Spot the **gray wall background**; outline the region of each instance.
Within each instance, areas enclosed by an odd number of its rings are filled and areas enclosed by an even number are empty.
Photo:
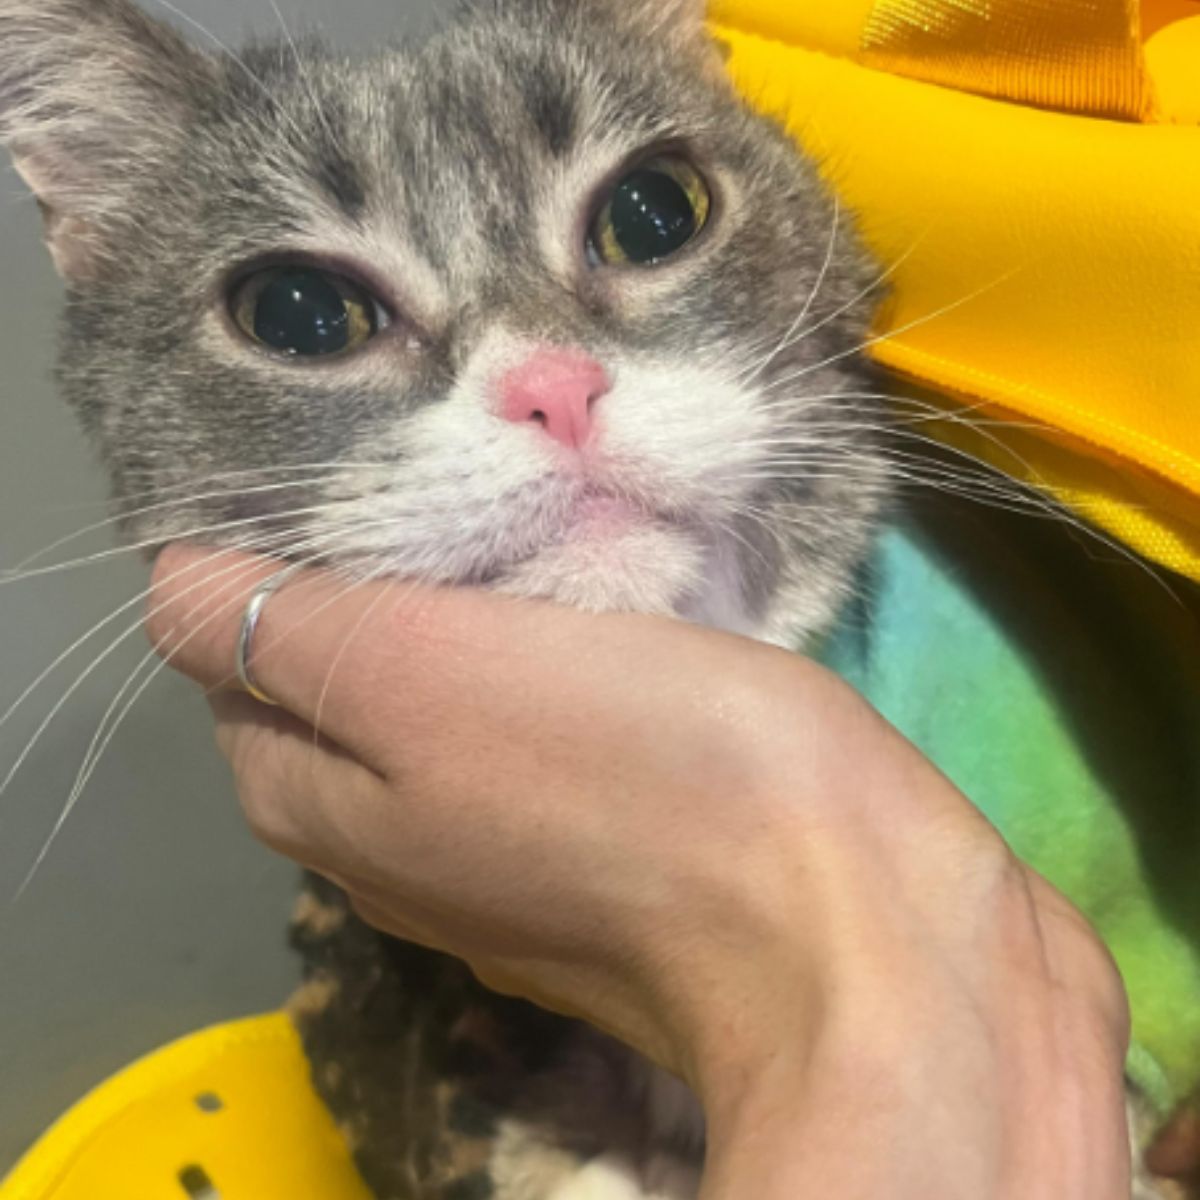
[[[86,749],[113,696],[147,648],[139,632],[79,687],[0,798],[0,1176],[51,1121],[93,1085],[153,1047],[210,1023],[277,1007],[295,978],[282,936],[294,886],[295,870],[256,846],[242,827],[228,774],[213,748],[206,706],[183,681],[162,675],[133,709],[86,792],[20,900],[13,899],[58,818]],[[48,543],[104,517],[105,485],[50,381],[59,286],[42,246],[36,207],[5,160],[0,165],[0,569],[11,568]],[[0,583],[0,716],[36,676],[82,633],[146,587],[147,569],[126,555],[44,577]],[[403,31],[419,37],[451,0],[278,0],[292,31],[319,28],[344,46],[369,46]],[[0,730],[0,781],[75,678],[138,614],[130,609],[67,661]],[[230,45],[249,32],[279,29],[271,0],[172,0],[187,16]],[[64,546],[56,558],[101,552],[114,544],[101,533]],[[198,43],[204,40],[188,22],[179,22]]]

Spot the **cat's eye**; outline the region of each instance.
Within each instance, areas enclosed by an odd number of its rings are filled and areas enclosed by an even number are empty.
[[[701,174],[684,158],[663,156],[646,162],[631,171],[618,182],[595,220],[589,235],[589,250],[596,260],[607,265],[654,265],[676,254],[697,236],[708,222],[712,207],[711,193]]]
[[[362,288],[348,279],[313,266],[289,265],[268,268],[251,275],[240,284],[232,299],[232,315],[242,331],[256,341],[280,353],[300,357],[317,357],[341,353],[363,344],[386,324],[387,318],[380,305]]]

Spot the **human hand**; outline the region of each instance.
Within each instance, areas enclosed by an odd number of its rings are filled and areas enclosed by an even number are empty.
[[[1128,1016],[1116,971],[1082,918],[1046,883],[1022,867],[972,806],[849,688],[813,663],[778,650],[671,621],[628,615],[594,615],[469,591],[425,591],[374,583],[350,590],[330,575],[301,575],[271,600],[255,643],[254,673],[280,709],[224,689],[214,695],[220,745],[231,761],[249,823],[265,842],[340,883],[374,925],[465,959],[486,984],[593,1022],[689,1080],[701,1096],[711,1125],[705,1196],[969,1197],[973,1200],[1129,1200],[1122,1078]],[[150,635],[183,671],[210,688],[227,689],[244,598],[279,565],[173,547],[158,562]],[[195,584],[236,563],[239,583]]]

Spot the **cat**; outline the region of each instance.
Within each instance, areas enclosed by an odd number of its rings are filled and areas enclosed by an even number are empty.
[[[823,633],[848,595],[892,493],[883,397],[861,354],[881,277],[815,168],[775,124],[750,112],[728,84],[699,0],[479,0],[429,44],[351,62],[318,42],[252,45],[240,56],[199,50],[125,0],[0,0],[0,137],[43,208],[48,247],[67,286],[59,381],[109,471],[126,539],[150,551],[179,536],[340,568],[359,579],[385,575],[482,586],[584,607],[668,614],[795,648]],[[321,1092],[379,1200],[568,1200],[695,1196],[703,1157],[703,1116],[685,1086],[588,1028],[487,992],[462,964],[388,938],[359,923],[335,887],[310,878],[291,929],[308,977],[291,1006]]]

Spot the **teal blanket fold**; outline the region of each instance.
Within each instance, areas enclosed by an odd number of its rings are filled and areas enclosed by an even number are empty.
[[[1184,581],[1157,582],[1145,571],[1114,553],[1078,545],[1062,532],[1002,517],[944,514],[893,526],[880,540],[856,598],[819,654],[943,770],[1000,830],[1016,853],[1063,891],[1086,913],[1113,952],[1130,993],[1135,1041],[1128,1072],[1164,1116],[1200,1088],[1200,631],[1195,589]]]

